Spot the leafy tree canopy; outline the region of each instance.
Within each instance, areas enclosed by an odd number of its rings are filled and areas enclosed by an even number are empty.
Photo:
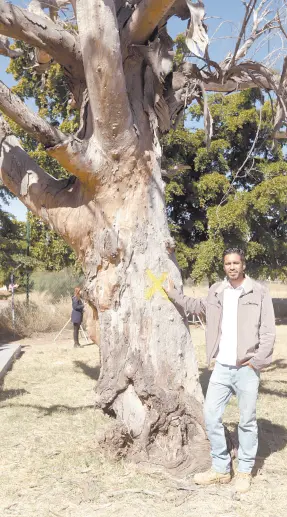
[[[43,75],[37,74],[33,67],[33,48],[18,40],[13,47],[23,50],[23,54],[17,60],[11,60],[7,72],[12,74],[17,83],[12,89],[22,100],[33,98],[40,115],[48,119],[54,126],[58,126],[66,133],[73,133],[78,128],[79,120],[79,112],[71,108],[70,97],[66,95],[68,90],[65,77],[59,64],[52,64]],[[30,255],[39,268],[50,271],[54,270],[58,271],[72,265],[76,270],[80,270],[80,266],[76,261],[76,255],[60,236],[53,231],[38,218],[29,212],[30,234]],[[9,121],[14,133],[20,138],[24,148],[38,163],[42,167],[57,179],[70,177],[57,161],[47,155],[44,147],[22,130],[13,122]]]
[[[166,198],[171,230],[177,242],[177,257],[185,277],[191,276],[197,282],[206,277],[212,281],[222,274],[221,257],[223,249],[227,246],[236,244],[244,248],[247,254],[249,272],[256,277],[268,277],[285,279],[287,274],[285,244],[286,221],[285,198],[287,165],[282,145],[274,146],[271,138],[273,106],[272,99],[265,100],[258,88],[229,95],[217,94],[209,96],[209,104],[212,117],[214,134],[210,147],[206,149],[204,129],[180,127],[169,132],[162,140],[164,152],[163,168],[168,170]],[[22,42],[14,44],[23,51],[23,56],[11,61],[8,70],[18,82],[13,89],[23,100],[33,97],[40,114],[64,131],[73,133],[79,126],[79,112],[73,108],[72,100],[67,94],[66,80],[58,64],[52,64],[42,77],[33,70],[31,48]],[[31,232],[31,255],[43,263],[46,270],[59,269],[74,264],[75,256],[65,242],[38,219],[30,214]],[[24,147],[37,162],[52,175],[57,178],[67,177],[65,170],[54,160],[47,155],[43,147],[12,123],[14,132],[21,138]],[[202,105],[196,104],[187,111],[191,123],[200,122],[203,117]],[[184,39],[178,36],[176,59],[179,64],[186,51]],[[176,164],[176,173],[171,172]]]
[[[17,267],[23,263],[19,261],[22,255],[25,255],[25,242],[24,237],[25,231],[25,227],[23,223],[19,223],[13,216],[6,211],[6,207],[11,197],[10,193],[8,192],[6,188],[0,185],[0,286],[9,282],[11,272]]]
[[[283,145],[277,144],[275,147],[271,137],[272,131],[272,99],[264,99],[259,90],[254,89],[229,95],[217,94],[209,96],[209,104],[214,123],[214,137],[208,150],[205,145],[203,129],[180,127],[163,138],[165,157],[164,167],[168,172],[166,196],[171,228],[177,242],[177,257],[186,277],[190,275],[197,283],[206,277],[212,282],[222,275],[221,259],[224,248],[235,245],[242,247],[246,253],[248,261],[248,271],[253,277],[287,280],[287,250],[286,246],[287,215],[286,211],[287,193],[287,165]],[[201,120],[203,115],[201,105],[193,105],[188,111],[188,117],[191,121],[191,125]],[[177,171],[173,173],[174,164],[179,164]]]

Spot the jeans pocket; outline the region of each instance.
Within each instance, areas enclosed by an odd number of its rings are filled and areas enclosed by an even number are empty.
[[[242,367],[246,369],[246,373],[248,378],[251,379],[257,378],[259,382],[260,376],[260,371],[248,365],[245,365],[247,366]]]

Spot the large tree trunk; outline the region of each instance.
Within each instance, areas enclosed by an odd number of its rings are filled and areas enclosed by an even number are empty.
[[[108,448],[113,441],[115,448],[123,453],[127,453],[139,461],[149,461],[184,472],[203,468],[209,464],[209,452],[202,415],[202,394],[198,379],[198,369],[186,319],[167,298],[159,287],[167,273],[179,284],[180,276],[172,249],[173,245],[169,234],[164,199],[164,186],[161,175],[158,151],[151,147],[143,152],[123,157],[115,176],[99,188],[97,195],[97,214],[95,222],[96,231],[92,238],[92,247],[86,255],[85,264],[87,277],[86,288],[89,301],[96,310],[93,314],[99,318],[100,328],[101,371],[98,383],[96,405],[112,416],[116,416],[117,424],[108,435]]]
[[[96,405],[113,418],[115,424],[105,436],[108,448],[114,447],[117,453],[128,455],[138,461],[148,461],[183,474],[209,465],[209,448],[204,427],[202,408],[203,397],[198,380],[198,369],[185,315],[168,300],[161,286],[168,273],[179,287],[181,281],[173,250],[173,242],[169,234],[164,199],[164,184],[161,177],[160,160],[160,148],[149,130],[140,142],[119,153],[111,152],[107,168],[97,182],[93,195],[78,182],[57,181],[45,174],[21,148],[13,135],[9,134],[6,123],[2,121],[0,132],[2,147],[0,158],[1,177],[7,186],[66,239],[74,248],[83,264],[86,278],[84,290],[86,299],[93,310],[94,324],[101,334],[95,337],[100,346],[101,370],[97,388]]]

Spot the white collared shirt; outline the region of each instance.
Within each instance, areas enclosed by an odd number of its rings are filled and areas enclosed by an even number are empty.
[[[219,351],[216,360],[223,365],[236,366],[237,358],[237,345],[238,305],[238,300],[244,289],[245,280],[241,285],[234,289],[229,283],[223,293],[223,310],[221,328],[221,336],[219,344]]]

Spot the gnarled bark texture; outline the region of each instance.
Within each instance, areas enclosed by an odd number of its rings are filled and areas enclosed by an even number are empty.
[[[212,119],[209,112],[205,90],[230,91],[259,84],[276,92],[280,107],[276,128],[285,115],[285,66],[280,78],[261,65],[241,60],[248,50],[239,37],[234,54],[218,65],[210,61],[208,55],[208,39],[203,21],[204,11],[202,2],[161,0],[157,2],[146,0],[125,2],[121,0],[76,0],[72,2],[77,24],[74,28],[65,25],[56,13],[66,0],[33,0],[28,11],[0,1],[0,34],[20,39],[35,47],[35,57],[41,53],[46,68],[50,58],[62,66],[75,105],[80,110],[81,124],[76,135],[66,135],[32,112],[2,84],[0,107],[5,114],[45,146],[48,154],[56,159],[72,175],[69,179],[57,180],[47,174],[23,149],[3,118],[0,124],[0,168],[2,181],[35,213],[66,239],[77,252],[85,273],[85,296],[91,308],[90,328],[100,346],[101,370],[97,386],[96,405],[113,418],[116,424],[106,438],[106,443],[139,461],[149,461],[178,472],[194,471],[209,465],[209,449],[204,426],[202,408],[203,397],[198,380],[198,370],[186,318],[166,297],[160,286],[168,273],[180,287],[180,274],[175,260],[164,203],[164,185],[161,175],[159,135],[174,126],[181,115],[186,104],[194,99],[204,102],[208,142],[212,135]],[[166,20],[175,13],[191,19],[188,39],[189,47],[203,53],[207,66],[200,69],[193,63],[183,63],[175,69],[173,62],[173,43],[166,31]],[[9,40],[3,38],[3,53],[16,60],[19,53],[10,49]],[[260,22],[257,12],[256,26],[252,31],[252,41],[257,37]],[[42,10],[50,6],[50,17]]]

